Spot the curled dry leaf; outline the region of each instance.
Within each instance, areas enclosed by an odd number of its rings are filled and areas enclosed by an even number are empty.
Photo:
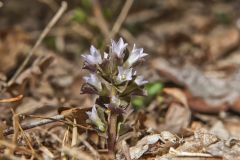
[[[224,159],[228,160],[239,159],[240,155],[239,153],[240,149],[240,145],[239,140],[235,139],[224,140],[215,135],[210,133],[206,130],[205,129],[201,129],[195,131],[193,136],[192,136],[187,139],[186,140],[184,144],[180,146],[176,149],[171,149],[171,153],[169,150],[169,153],[163,156],[159,157],[156,158],[160,160],[166,159],[170,159],[178,157],[183,157],[184,160],[187,157],[195,157],[198,159],[209,157],[211,157],[215,159]]]
[[[189,109],[180,105],[181,104],[176,103],[172,103],[169,107],[168,111],[167,111],[164,124],[161,124],[160,126],[161,130],[166,130],[170,131],[174,133],[180,133],[184,128],[188,127],[189,124],[191,120],[191,113]]]
[[[130,155],[131,159],[137,159],[141,157],[145,152],[147,152],[150,146],[148,145],[156,144],[154,143],[158,142],[161,138],[159,134],[153,134],[155,135],[150,135],[146,136],[140,140],[138,142],[135,146],[131,147],[130,147],[129,151],[130,149]]]
[[[159,134],[148,135],[144,137],[140,140],[139,140],[135,146],[132,147],[131,146],[129,150],[131,159],[137,159],[141,157],[144,154],[149,151],[150,148],[154,146],[154,144],[156,144],[159,140],[162,143],[167,144],[167,142],[171,142],[172,144],[172,146],[177,143],[178,139],[178,138],[169,132],[168,131],[164,131]],[[168,150],[171,146],[170,144],[169,148],[167,148]],[[164,145],[163,146],[164,148]]]
[[[161,130],[166,130],[170,131],[174,133],[180,133],[181,129],[182,129],[186,128],[189,124],[191,119],[191,112],[188,107],[187,97],[186,96],[180,89],[174,88],[164,88],[163,92],[174,97],[180,103],[172,102],[170,105],[165,117],[165,123],[160,125]]]
[[[167,94],[172,96],[178,100],[180,102],[186,107],[188,107],[187,99],[185,94],[180,89],[176,88],[165,88],[164,87],[163,92],[167,93]]]

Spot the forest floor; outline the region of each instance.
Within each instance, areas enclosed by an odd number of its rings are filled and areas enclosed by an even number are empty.
[[[0,159],[80,159],[84,160],[101,159],[109,159],[106,139],[91,131],[87,131],[82,128],[78,130],[78,144],[72,145],[75,134],[73,125],[85,126],[86,118],[85,110],[94,104],[94,97],[80,93],[80,89],[83,82],[82,77],[87,74],[82,68],[83,64],[82,55],[88,52],[91,44],[104,51],[110,43],[110,39],[118,39],[122,37],[131,47],[135,43],[138,47],[142,47],[149,55],[139,68],[140,72],[150,83],[144,86],[148,93],[147,97],[135,97],[132,101],[132,111],[126,115],[125,123],[130,126],[125,133],[119,136],[117,147],[116,159],[132,159],[183,160],[187,159],[202,160],[240,160],[240,40],[240,1],[228,0],[167,0],[157,1],[153,0],[123,1],[73,0],[66,3],[56,0],[13,0],[11,1],[0,1],[0,131]],[[74,125],[73,119],[77,119]]]

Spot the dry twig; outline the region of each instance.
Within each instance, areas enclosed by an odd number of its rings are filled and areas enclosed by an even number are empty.
[[[23,97],[23,95],[19,95],[19,96],[11,98],[1,99],[0,98],[0,103],[6,103],[15,102],[21,100]]]
[[[118,17],[112,29],[110,34],[110,38],[113,38],[119,31],[123,23],[127,16],[130,9],[132,5],[134,0],[126,0],[126,1],[121,11],[121,12]]]
[[[186,152],[178,151],[171,147],[169,151],[169,153],[175,155],[173,156],[182,157],[207,157],[205,158],[211,157],[215,157],[210,154],[204,153],[198,153]]]
[[[110,33],[107,22],[106,21],[102,13],[102,11],[98,0],[94,0],[93,7],[93,11],[95,16],[98,23],[97,24],[99,28],[104,35],[105,38],[107,39],[109,37]]]
[[[54,116],[48,119],[40,120],[42,121],[32,122],[33,123],[21,125],[21,127],[23,130],[27,130],[35,127],[44,125],[50,123],[61,120],[65,119],[64,118],[64,116],[62,115],[56,115],[58,116]],[[6,136],[7,135],[13,134],[14,130],[15,129],[11,127],[9,128],[4,130],[3,134]]]

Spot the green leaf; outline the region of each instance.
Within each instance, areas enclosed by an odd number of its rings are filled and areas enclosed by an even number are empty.
[[[144,97],[140,96],[137,96],[133,98],[132,103],[133,107],[137,109],[143,107],[145,102],[145,101]]]
[[[90,9],[92,5],[92,1],[90,0],[83,0],[81,1],[84,8],[89,9]]]
[[[145,89],[147,90],[148,96],[155,96],[161,92],[163,88],[163,86],[161,82],[151,82],[153,83],[149,83],[145,85]]]
[[[111,19],[112,17],[112,10],[111,12],[110,8],[109,8],[105,7],[107,8],[103,8],[103,14],[106,19]]]
[[[86,20],[87,16],[85,12],[80,8],[76,8],[75,10],[74,8],[74,12],[73,15],[72,20],[77,22],[80,23],[84,22]]]

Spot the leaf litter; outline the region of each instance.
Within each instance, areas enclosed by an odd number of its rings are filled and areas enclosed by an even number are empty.
[[[240,159],[239,122],[240,103],[239,74],[239,17],[235,7],[240,3],[236,1],[225,2],[185,1],[146,1],[140,0],[138,4],[133,3],[117,35],[122,36],[130,43],[136,43],[151,54],[147,60],[140,68],[141,72],[149,77],[149,81],[154,83],[156,91],[152,91],[150,87],[146,87],[152,95],[136,100],[136,108],[123,118],[124,122],[117,144],[118,151],[116,159],[157,159],[161,160],[172,159]],[[117,9],[121,11],[124,5],[120,2],[92,4],[94,9],[101,9],[93,13],[85,8],[81,10],[88,16],[80,23],[72,22],[68,16],[74,15],[75,6],[70,4],[66,14],[61,17],[60,22],[49,34],[34,54],[24,69],[11,86],[6,84],[26,57],[36,39],[37,31],[49,21],[49,17],[61,4],[50,1],[48,2],[27,2],[26,7],[30,6],[37,9],[29,13],[29,19],[18,3],[3,3],[2,10],[3,21],[0,22],[0,50],[1,54],[0,65],[0,90],[0,158],[17,159],[90,159],[109,159],[107,152],[106,135],[96,134],[98,132],[85,123],[87,117],[85,113],[93,103],[94,97],[79,94],[85,72],[81,70],[81,62],[79,53],[85,53],[90,44],[108,43],[107,39],[101,40],[110,33],[109,28],[115,21],[105,17],[108,13],[104,7],[112,8],[113,16],[118,15]],[[19,21],[13,21],[14,14],[11,7],[18,9]],[[42,15],[43,21],[33,17],[40,14],[42,9],[47,11]],[[25,127],[36,123],[41,124],[25,131]],[[96,18],[96,13],[103,17],[102,21]],[[12,129],[12,134],[5,134],[8,129]],[[14,26],[6,30],[1,27]],[[53,119],[60,115],[61,119]]]

